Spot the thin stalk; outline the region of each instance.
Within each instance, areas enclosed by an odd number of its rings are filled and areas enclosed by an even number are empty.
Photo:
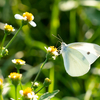
[[[6,32],[2,41],[1,47],[1,51],[5,40],[7,36]]]
[[[52,81],[50,85],[49,84],[48,92],[53,92],[54,88],[54,65],[51,69],[50,67],[50,75],[49,76]]]
[[[47,61],[47,57],[41,66],[40,69],[33,82],[31,88],[32,88],[39,75],[42,69]]]
[[[22,24],[16,33],[6,46],[5,49],[7,49],[12,42],[18,34],[21,29],[22,29],[23,25]]]
[[[44,88],[46,86],[44,86],[41,88],[36,92],[34,93],[36,94]]]
[[[1,94],[0,96],[0,100],[3,100],[3,98]]]
[[[17,69],[17,73],[20,73],[20,71],[18,67]],[[22,91],[22,86],[21,81],[20,79],[20,85]]]
[[[3,39],[2,42],[0,49],[0,56],[1,54],[0,59],[1,59],[3,52],[2,53],[2,48],[4,44],[4,42],[7,36],[7,34],[5,34]]]
[[[0,92],[0,100],[3,100],[2,93],[1,89]]]
[[[17,67],[17,73],[20,73],[20,71]]]
[[[15,100],[17,100],[17,86],[15,86]]]

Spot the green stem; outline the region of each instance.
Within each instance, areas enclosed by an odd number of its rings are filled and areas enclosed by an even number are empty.
[[[51,84],[49,85],[48,92],[53,92],[54,88],[54,65],[51,69],[50,67],[50,77],[49,75],[50,79],[51,80],[52,80]]]
[[[36,94],[44,88],[46,86],[44,86],[41,88],[36,92],[34,93]]]
[[[48,60],[47,57],[41,66],[39,71],[32,84],[31,88],[32,88],[39,75],[43,67],[47,61]]]
[[[22,29],[23,25],[22,24],[16,33],[6,46],[5,49],[7,49],[12,42],[18,34],[21,29]]]
[[[0,100],[3,100],[3,98],[1,94],[0,96]]]
[[[6,32],[2,41],[1,47],[1,51],[5,40],[7,36]]]
[[[5,40],[7,36],[7,34],[5,34],[3,39],[2,42],[0,49],[0,60],[1,58],[3,53],[2,50],[3,45]]]
[[[2,93],[1,89],[0,92],[0,100],[3,100]]]
[[[20,73],[20,71],[18,67],[17,69],[17,73]],[[22,86],[21,81],[20,79],[20,85],[22,91]]]
[[[17,73],[20,73],[20,71],[17,67]]]
[[[17,100],[17,86],[15,86],[15,100]]]

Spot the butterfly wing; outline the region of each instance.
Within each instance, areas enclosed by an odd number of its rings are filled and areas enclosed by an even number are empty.
[[[64,65],[67,73],[72,76],[81,76],[85,74],[89,71],[90,67],[90,65],[88,61],[85,57],[84,55],[83,55],[78,51],[72,48],[70,48],[67,46],[68,47],[64,47],[63,51],[62,49],[62,54],[64,62]]]
[[[84,55],[87,60],[88,60],[89,64],[92,64],[100,55],[100,46],[96,44],[89,43],[79,42],[75,42],[77,43],[72,43],[67,46],[70,48],[72,48],[77,50]]]

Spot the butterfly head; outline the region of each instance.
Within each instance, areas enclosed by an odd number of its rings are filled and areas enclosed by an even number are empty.
[[[61,44],[61,49],[60,53],[64,52],[65,50],[66,52],[67,44],[63,42]]]

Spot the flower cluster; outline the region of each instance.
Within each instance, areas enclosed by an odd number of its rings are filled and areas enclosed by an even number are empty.
[[[20,90],[20,94],[22,95],[25,100],[37,100],[38,96],[34,94],[36,93],[32,92],[32,89],[29,87],[28,87],[24,90]]]
[[[49,57],[50,59],[51,57],[55,59],[56,57],[57,55],[58,57],[58,52],[57,48],[53,47],[55,46],[51,46],[47,48],[45,47],[47,51],[47,55],[46,59],[42,65],[41,64],[40,70],[32,83],[31,89],[30,87],[27,87],[25,90],[20,90],[20,94],[22,95],[23,100],[37,100],[38,96],[36,95],[39,91],[45,87],[49,86],[51,84],[51,80],[48,78],[45,79],[43,85],[43,87],[38,90],[39,83],[36,82],[37,79],[40,73],[40,72],[47,61]],[[28,24],[28,23],[34,27],[36,27],[36,23],[32,20],[34,20],[34,15],[33,17],[32,13],[26,12],[24,13],[22,14],[24,15],[15,14],[15,18],[21,20],[22,20],[22,24],[18,30],[14,35],[7,45],[4,48],[3,45],[4,47],[4,42],[6,38],[6,36],[10,34],[10,33],[15,31],[15,30],[12,26],[12,25],[5,24],[4,26],[4,30],[5,34],[1,44],[0,51],[0,60],[2,56],[3,57],[8,54],[8,50],[7,49],[12,42],[15,38],[24,25]],[[25,61],[20,59],[14,59],[13,58],[12,63],[15,64],[16,69],[17,67],[17,72],[13,72],[9,74],[11,75],[8,75],[9,79],[11,80],[13,85],[14,85],[15,89],[15,100],[18,100],[17,94],[18,90],[17,91],[18,84],[21,88],[22,89],[23,87],[23,86],[21,82],[22,76],[22,74],[20,74],[20,69],[22,65],[25,65]],[[3,88],[3,81],[0,77],[0,100],[3,100],[2,92]],[[14,100],[13,97],[12,100]]]

